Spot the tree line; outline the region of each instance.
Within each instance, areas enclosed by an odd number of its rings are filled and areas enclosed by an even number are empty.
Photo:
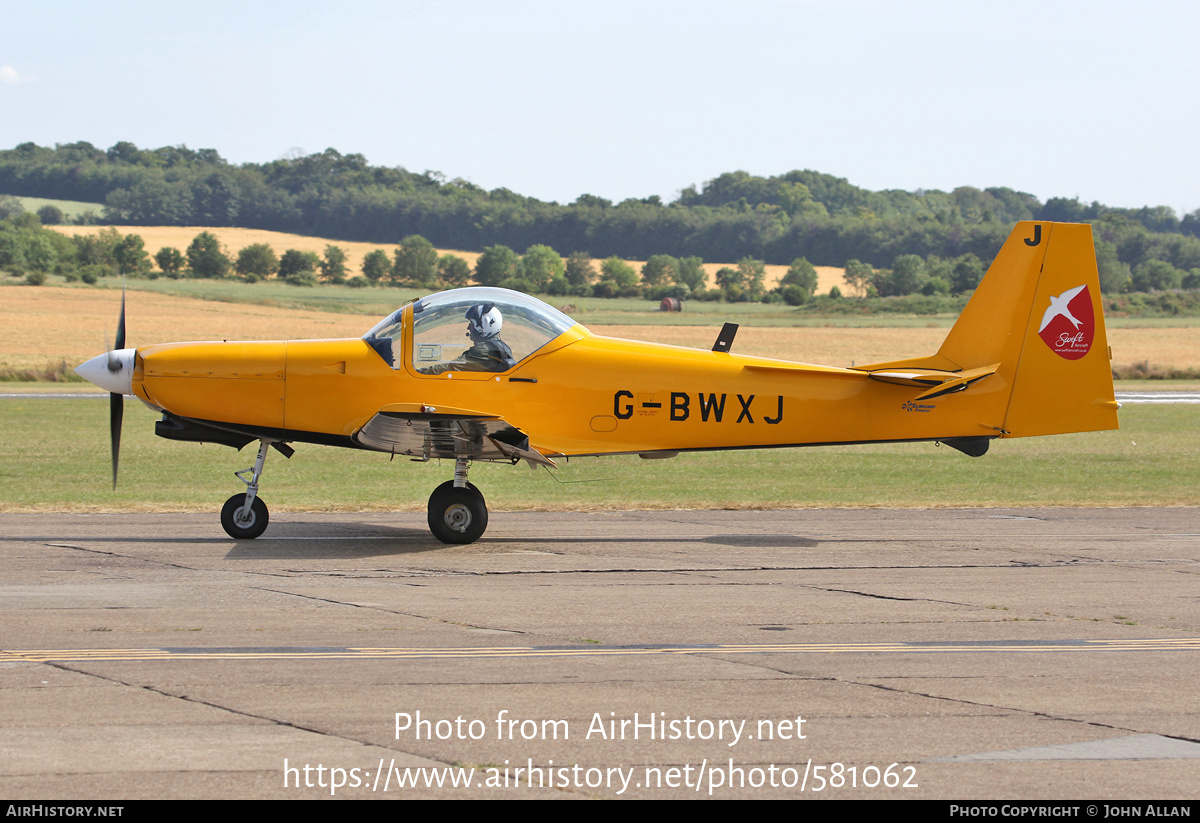
[[[972,288],[1018,219],[1086,221],[1093,225],[1102,287],[1106,292],[1195,289],[1200,262],[1200,209],[1179,220],[1170,208],[1116,209],[1058,197],[1042,203],[1032,196],[1006,188],[869,192],[831,175],[798,170],[771,178],[728,172],[664,205],[658,196],[616,203],[585,193],[569,206],[543,202],[502,189],[490,191],[431,172],[369,166],[361,155],[343,155],[334,150],[262,164],[230,165],[215,150],[174,147],[144,150],[123,142],[103,151],[85,142],[43,147],[28,143],[0,153],[0,190],[24,195],[105,202],[103,219],[118,224],[240,226],[401,245],[419,236],[430,249],[407,249],[404,264],[372,258],[370,269],[344,279],[453,286],[472,279],[541,293],[670,294],[715,299],[771,299],[758,287],[750,263],[727,267],[718,275],[715,294],[695,281],[696,261],[704,258],[790,264],[799,261],[847,267],[854,294],[961,293]],[[231,257],[229,270],[248,276],[337,281],[337,263],[286,256],[275,269],[260,248],[239,272]],[[583,251],[559,258],[564,270],[547,273],[547,261],[555,248],[589,249],[605,262],[594,276],[568,272],[568,262]],[[433,246],[489,250],[483,272],[462,271],[466,261],[431,260]],[[675,260],[651,267],[649,277],[623,272],[617,263],[628,258]],[[62,213],[48,205],[37,216],[46,223],[62,222]],[[167,258],[164,273],[183,271],[185,266]],[[33,261],[45,260],[45,250],[28,254]],[[802,300],[794,290],[781,299]]]
[[[766,178],[735,171],[683,190],[675,201],[665,203],[658,196],[614,202],[585,193],[568,205],[539,201],[502,188],[487,191],[467,181],[438,174],[369,165],[361,154],[342,154],[335,150],[261,163],[229,164],[213,149],[193,150],[183,146],[143,149],[124,141],[106,150],[82,142],[43,147],[28,142],[0,153],[0,190],[11,194],[103,202],[105,222],[133,225],[241,226],[349,240],[391,244],[417,234],[442,247],[478,250],[497,245],[591,250],[598,258],[646,259],[656,254],[722,260],[759,259],[781,265],[802,257],[818,265],[844,266],[852,258],[882,270],[904,255],[948,260],[971,254],[990,262],[1016,220],[1035,219],[1091,222],[1111,261],[1111,280],[1130,283],[1138,266],[1156,260],[1184,273],[1200,266],[1200,210],[1179,218],[1168,206],[1122,209],[1058,197],[1046,201],[1006,188],[960,187],[952,191],[867,191],[834,176],[806,170]]]
[[[521,254],[501,243],[485,248],[473,267],[455,253],[440,254],[430,240],[416,234],[403,238],[393,253],[377,248],[364,256],[359,274],[349,271],[345,249],[327,243],[323,254],[289,248],[279,256],[269,243],[253,243],[233,253],[208,230],[197,234],[185,251],[165,246],[151,256],[141,236],[108,227],[96,233],[68,236],[42,228],[43,207],[37,214],[26,213],[17,198],[0,195],[0,267],[33,283],[42,283],[50,273],[91,283],[108,274],[141,277],[240,278],[250,283],[272,277],[295,286],[314,286],[321,282],[354,286],[387,285],[415,288],[457,288],[473,283],[550,296],[643,297],[656,300],[667,297],[707,300],[781,302],[798,307],[810,301],[819,283],[815,267],[806,257],[794,258],[782,279],[772,290],[765,286],[766,262],[749,256],[718,270],[710,288],[702,257],[654,254],[638,270],[615,255],[598,262],[585,250],[565,256],[546,244],[534,244]],[[885,270],[853,258],[846,263],[843,279],[851,297],[937,296],[969,294],[987,271],[985,262],[972,252],[956,257],[901,255]],[[1107,293],[1200,289],[1200,267],[1184,272],[1159,259],[1146,261],[1132,270],[1116,258],[1113,243],[1096,241],[1103,290]],[[829,297],[842,298],[841,288],[835,286]]]
[[[213,233],[202,230],[183,251],[168,245],[151,255],[140,235],[107,227],[95,233],[70,236],[44,229],[39,215],[24,212],[16,198],[0,197],[0,268],[37,286],[44,283],[48,274],[58,274],[66,280],[93,283],[106,276],[220,279],[236,277],[251,283],[272,278],[297,286],[314,286],[321,282],[359,287],[374,285],[413,288],[455,288],[475,284],[513,289],[531,294],[612,297],[689,297],[712,300],[772,299],[799,304],[810,298],[818,283],[815,268],[806,261],[796,260],[780,287],[770,292],[764,287],[765,263],[747,258],[717,272],[717,288],[706,289],[706,274],[700,257],[679,259],[666,255],[654,255],[638,270],[615,255],[597,263],[587,252],[575,252],[565,258],[548,245],[534,245],[521,254],[502,244],[486,248],[473,267],[463,258],[452,253],[440,254],[430,241],[418,235],[406,236],[392,253],[378,248],[364,255],[359,274],[349,271],[346,251],[335,244],[326,244],[323,254],[289,248],[280,255],[266,242],[247,245],[235,253],[224,247]]]

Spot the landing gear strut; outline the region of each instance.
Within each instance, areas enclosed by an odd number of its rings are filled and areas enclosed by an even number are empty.
[[[236,472],[235,475],[247,485],[247,491],[243,494],[235,494],[226,501],[221,511],[221,523],[227,534],[236,539],[253,539],[261,535],[268,526],[269,514],[266,504],[257,497],[258,487],[270,441],[262,438],[255,463],[252,467]]]
[[[467,482],[468,458],[458,457],[456,461],[455,478],[440,485],[432,492],[428,505],[428,524],[432,533],[439,541],[449,544],[469,544],[481,537],[487,527],[488,513],[484,498],[477,488]]]

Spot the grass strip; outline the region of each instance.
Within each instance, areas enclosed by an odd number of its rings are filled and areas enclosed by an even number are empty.
[[[1200,405],[1125,406],[1119,431],[996,441],[986,456],[974,459],[931,443],[687,453],[671,460],[645,461],[632,456],[573,459],[554,472],[502,465],[477,464],[470,475],[494,510],[741,509],[859,507],[1200,506]],[[120,487],[113,493],[109,482],[108,404],[101,399],[0,399],[7,444],[0,457],[0,511],[214,511],[242,486],[231,473],[254,462],[251,448],[237,453],[227,447],[170,442],[153,436],[154,413],[137,402],[126,404]],[[271,452],[261,492],[273,511],[424,510],[430,491],[453,474],[452,462],[416,463],[382,454],[300,444],[291,461]]]

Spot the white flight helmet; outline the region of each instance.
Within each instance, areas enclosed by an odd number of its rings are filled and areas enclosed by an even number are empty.
[[[502,313],[492,303],[482,303],[474,305],[467,310],[466,317],[468,324],[468,335],[471,339],[476,341],[492,339],[499,335],[503,324]]]

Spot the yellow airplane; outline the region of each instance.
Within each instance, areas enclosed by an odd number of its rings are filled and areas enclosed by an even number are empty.
[[[155,433],[168,439],[242,446],[259,441],[255,465],[236,474],[248,487],[224,503],[222,526],[234,538],[257,538],[268,525],[268,510],[257,492],[269,446],[290,457],[293,442],[382,451],[419,460],[454,459],[454,476],[433,491],[428,504],[428,527],[444,543],[470,543],[482,536],[489,516],[482,494],[466,480],[472,460],[553,465],[556,458],[634,453],[647,458],[672,457],[682,451],[934,440],[979,457],[994,439],[1118,428],[1091,226],[1027,221],[1017,225],[936,355],[846,369],[731,354],[736,325],[725,324],[711,352],[596,336],[558,310],[522,293],[479,287],[442,292],[407,303],[357,339],[268,342],[190,342],[125,348],[124,297],[115,350],[93,358],[75,371],[111,394],[113,480],[116,484],[123,395],[133,395],[163,414]]]

